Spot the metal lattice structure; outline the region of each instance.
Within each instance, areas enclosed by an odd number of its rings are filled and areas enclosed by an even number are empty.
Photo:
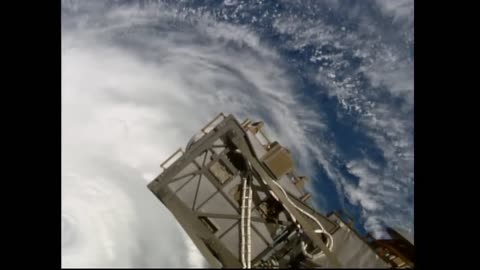
[[[263,122],[253,123],[247,120],[240,124],[232,115],[226,116],[222,113],[206,126],[188,143],[185,151],[179,149],[160,166],[165,170],[147,186],[172,213],[208,261],[212,267],[235,268],[334,267],[348,266],[383,267],[389,266],[365,243],[355,242],[355,237],[349,234],[341,219],[336,219],[334,214],[329,217],[320,214],[306,204],[310,196],[303,187],[307,178],[296,174],[290,152],[277,142],[271,142],[262,130]],[[362,253],[354,256],[345,256],[345,246],[340,243],[334,243],[338,237],[344,241],[349,241]],[[358,265],[356,259],[362,260]]]

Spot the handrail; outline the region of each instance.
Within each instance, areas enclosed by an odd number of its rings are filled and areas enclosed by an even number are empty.
[[[222,112],[219,114],[211,121],[205,126],[201,129],[201,132],[205,134],[207,134],[208,133],[207,128],[208,128],[214,124],[218,119],[223,118],[222,120],[226,118],[225,114]],[[180,148],[176,151],[168,158],[162,163],[160,165],[161,168],[165,170],[166,169],[170,166],[165,167],[165,164],[168,162],[180,152],[181,152],[183,156],[184,152],[182,149],[183,148]]]
[[[180,148],[177,150],[168,158],[162,163],[160,165],[161,168],[165,170],[169,167],[164,167],[165,164],[169,161],[176,155],[180,152],[181,152],[183,156],[184,152],[182,149],[183,148]]]
[[[216,121],[221,117],[226,118],[226,117],[222,111],[219,115],[218,115],[204,127],[200,130],[205,134],[209,133],[205,130],[208,128]]]
[[[259,129],[259,132],[256,134],[260,133],[267,143],[268,144],[264,145],[266,147],[272,143],[270,139],[268,138],[266,134],[263,130],[264,129]]]
[[[251,120],[247,118],[241,123],[241,125],[244,129],[245,128],[251,123]]]

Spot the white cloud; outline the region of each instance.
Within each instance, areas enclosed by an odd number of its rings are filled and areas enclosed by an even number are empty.
[[[273,24],[273,26],[279,33],[292,35],[293,40],[289,41],[287,45],[296,49],[301,48],[308,44],[312,44],[321,45],[326,44],[332,41],[335,36],[335,28],[325,24],[322,20],[307,22],[301,20],[295,15],[284,15],[276,18]]]
[[[384,229],[380,218],[376,216],[369,216],[366,221],[365,224],[366,229],[370,232],[371,232],[373,237],[377,239],[383,239],[387,238],[388,239],[389,237],[387,233]]]
[[[245,117],[265,120],[272,134],[300,156],[299,164],[309,164],[309,139],[304,130],[321,127],[318,116],[306,107],[298,106],[298,99],[275,52],[262,45],[254,34],[245,29],[215,22],[205,15],[194,15],[198,23],[185,25],[181,28],[150,29],[166,24],[186,20],[185,14],[157,7],[143,10],[133,7],[114,8],[101,15],[89,11],[89,5],[76,8],[80,13],[63,17],[62,44],[62,267],[199,267],[205,263],[172,216],[146,187],[150,177],[159,173],[159,163],[179,147],[184,146],[190,137],[219,112],[234,113],[241,121]]]
[[[329,138],[332,134],[324,124],[321,112],[299,101],[301,95],[285,73],[284,63],[275,50],[263,44],[258,36],[247,28],[218,22],[198,10],[172,10],[157,3],[143,9],[135,7],[108,8],[96,1],[77,2],[63,1],[62,28],[62,266],[159,267],[199,267],[205,263],[167,209],[147,190],[146,184],[159,173],[159,164],[219,112],[234,113],[241,121],[245,117],[264,120],[269,134],[293,150],[301,173],[313,176],[315,164],[322,166],[339,191],[344,193],[351,202],[362,206],[367,221],[365,227],[380,235],[382,222],[410,229],[413,221],[413,210],[408,197],[413,191],[413,121],[405,115],[412,113],[413,97],[412,63],[404,54],[389,43],[378,42],[380,49],[368,46],[377,40],[364,38],[365,32],[340,31],[321,20],[304,22],[298,17],[276,13],[275,30],[294,36],[285,46],[299,49],[307,44],[320,45],[328,44],[340,49],[351,48],[362,61],[361,68],[351,76],[341,80],[341,70],[350,64],[343,54],[318,51],[312,62],[327,57],[332,63],[322,67],[316,75],[319,83],[325,86],[329,94],[343,104],[346,111],[360,113],[359,126],[375,143],[387,161],[385,168],[373,161],[361,159],[348,162],[348,171],[360,179],[358,185],[350,184],[338,169],[338,160],[344,157]],[[373,85],[405,101],[400,110],[396,110],[369,89],[364,89],[355,75],[364,72]],[[397,17],[407,13],[401,7]],[[395,10],[385,6],[385,13]]]
[[[281,33],[292,35],[285,47],[302,48],[308,45],[315,48],[309,60],[317,67],[318,72],[313,75],[319,86],[319,91],[336,99],[343,110],[336,112],[339,119],[346,114],[355,115],[355,121],[353,128],[359,130],[373,140],[374,148],[379,148],[386,165],[380,165],[368,159],[351,161],[348,166],[349,173],[359,178],[359,184],[351,184],[333,164],[335,159],[345,159],[335,145],[326,145],[323,141],[319,143],[319,150],[322,154],[316,153],[330,178],[334,180],[339,192],[344,192],[349,201],[362,207],[365,219],[374,216],[365,227],[379,229],[381,225],[372,226],[374,220],[381,220],[389,225],[410,229],[413,227],[413,211],[411,198],[413,190],[413,55],[410,47],[413,43],[413,1],[375,1],[376,6],[381,14],[368,14],[366,10],[357,8],[366,3],[353,4],[355,8],[349,8],[347,13],[341,13],[346,17],[355,18],[357,30],[340,31],[338,25],[330,23],[321,17],[303,21],[291,14],[276,17],[274,28]],[[348,10],[336,1],[332,2],[323,2],[322,10]],[[360,64],[353,67],[349,50]],[[335,49],[329,52],[325,47]]]
[[[403,19],[413,23],[414,1],[412,0],[376,0],[376,3],[384,13],[384,14],[388,15],[393,16],[395,20]]]

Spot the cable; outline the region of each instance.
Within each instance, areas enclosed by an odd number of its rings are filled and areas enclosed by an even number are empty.
[[[245,159],[246,163],[247,169],[244,176],[246,177],[241,177],[243,181],[242,185],[241,208],[241,241],[240,245],[241,249],[241,254],[240,254],[242,266],[244,268],[251,269],[251,208],[252,200],[251,177],[251,164]],[[235,152],[241,153],[240,150],[236,149]],[[245,226],[246,228],[246,236],[245,233]]]
[[[300,208],[296,204],[291,201],[288,195],[281,185],[275,181],[271,181],[278,187],[279,187],[285,196],[288,202],[292,205],[299,211],[316,222],[319,226],[322,229],[318,230],[316,230],[313,232],[327,235],[330,241],[327,241],[326,247],[330,250],[333,248],[333,238],[331,234],[327,232],[323,226],[314,216]],[[324,255],[322,251],[314,255],[309,254],[306,250],[306,245],[302,240],[302,253],[308,257],[312,259],[316,259],[319,258]]]
[[[251,212],[252,194],[252,190],[249,181],[249,175],[243,179],[242,194],[241,217],[241,259],[243,268],[251,269]],[[245,226],[246,228],[246,242],[245,239]],[[246,254],[244,253],[246,248]],[[246,215],[244,214],[246,210]]]
[[[290,216],[293,222],[296,223],[299,228],[300,228],[300,226],[297,221],[294,215],[286,208],[285,209],[286,211]],[[272,197],[280,203],[282,204],[282,203],[276,195],[270,188],[268,191]],[[260,178],[264,184],[268,186],[268,185],[264,179],[262,178]],[[288,197],[287,198],[288,200]]]
[[[244,269],[248,267],[247,266],[245,260],[245,240],[244,235],[245,237],[245,218],[244,220],[245,214],[245,197],[246,187],[247,181],[245,180],[243,181],[242,192],[242,196],[241,215],[241,245],[240,243],[241,249],[241,259],[242,265]]]
[[[247,206],[248,204],[247,213],[247,268],[250,269],[251,267],[251,210],[252,196],[251,181],[247,183],[248,191],[248,199]],[[250,177],[246,179],[246,181],[250,181],[249,180]]]

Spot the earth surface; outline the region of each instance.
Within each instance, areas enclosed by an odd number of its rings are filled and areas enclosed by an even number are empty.
[[[313,195],[313,204],[322,213],[342,209],[355,218],[355,227],[363,233],[370,232],[377,238],[386,237],[385,226],[394,227],[413,240],[413,53],[413,1],[386,0],[382,1],[279,0],[138,1],[63,1],[62,6],[62,267],[205,267],[205,261],[169,212],[145,187],[160,171],[159,164],[179,147],[184,147],[189,138],[220,112],[232,113],[241,121],[245,118],[265,121],[267,134],[292,150],[298,171],[311,178],[307,188]]]

